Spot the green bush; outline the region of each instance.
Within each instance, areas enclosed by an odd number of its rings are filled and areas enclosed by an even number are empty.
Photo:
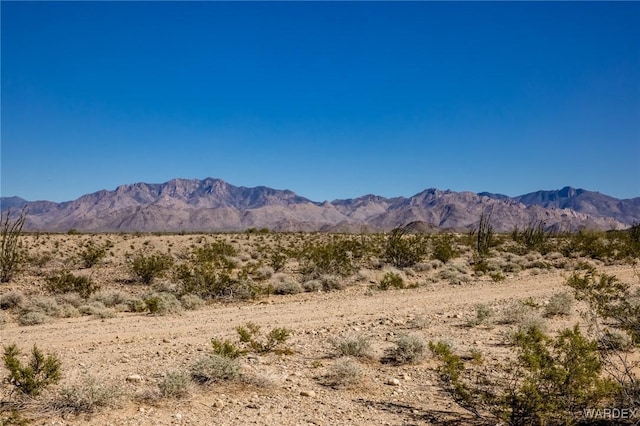
[[[518,357],[508,365],[496,371],[495,367],[485,372],[480,372],[466,368],[461,358],[453,353],[448,345],[443,343],[429,344],[430,349],[442,363],[439,369],[439,377],[444,390],[462,407],[483,418],[489,413],[499,421],[512,425],[572,424],[578,421],[584,408],[597,406],[616,392],[612,381],[601,377],[602,369],[596,341],[590,341],[581,334],[579,328],[562,330],[554,340],[535,327],[517,334],[514,340]]]
[[[90,268],[98,264],[102,259],[106,257],[107,253],[108,246],[100,246],[96,245],[92,242],[88,242],[83,248],[80,252],[79,255],[82,264],[84,268]]]
[[[133,259],[130,265],[131,271],[138,280],[144,284],[151,284],[155,279],[163,276],[166,271],[170,269],[173,264],[173,259],[171,256],[163,254],[157,254],[145,255],[142,253],[138,253]]]
[[[239,348],[232,342],[228,340],[223,340],[212,338],[211,341],[213,352],[214,354],[232,359],[238,358],[246,353],[247,351]]]
[[[246,344],[249,349],[258,353],[265,353],[273,351],[280,353],[290,353],[290,349],[283,347],[284,345],[291,335],[291,330],[284,328],[274,328],[264,337],[260,331],[260,327],[254,323],[249,322],[244,325],[236,328],[241,342]]]
[[[392,265],[399,268],[410,267],[421,261],[426,251],[424,238],[420,235],[409,235],[410,229],[404,226],[403,228],[394,228],[389,234],[385,243],[383,253],[383,258]]]
[[[232,245],[224,241],[218,241],[207,244],[202,247],[198,247],[193,250],[193,254],[197,262],[205,263],[219,261],[219,259],[237,256],[238,252]]]
[[[385,273],[378,286],[382,290],[387,290],[390,288],[395,288],[400,289],[405,287],[404,281],[402,277],[398,274],[391,271]]]
[[[593,267],[582,273],[573,273],[567,281],[567,285],[573,288],[576,299],[587,303],[594,315],[610,323],[614,327],[627,332],[631,337],[634,344],[640,344],[640,300],[632,293],[629,285],[621,282],[615,276],[597,272]]]
[[[46,287],[49,292],[58,294],[74,292],[79,294],[82,298],[87,298],[92,294],[100,289],[100,286],[94,282],[90,277],[84,276],[78,276],[74,275],[70,272],[65,270],[59,274],[47,278],[47,283]]]
[[[253,285],[248,277],[236,276],[233,274],[232,265],[223,258],[220,258],[211,262],[191,262],[179,265],[174,273],[180,284],[180,292],[183,294],[195,294],[205,299],[209,299],[213,298],[218,299],[247,299],[255,297],[259,290]]]
[[[442,263],[446,263],[450,260],[458,256],[458,252],[454,247],[454,240],[452,234],[443,234],[438,236],[434,238],[433,248],[432,259],[441,261]]]
[[[316,278],[326,275],[337,275],[343,277],[351,275],[357,271],[359,264],[365,253],[365,248],[360,241],[340,239],[336,238],[331,241],[325,243],[315,244],[308,243],[299,253],[300,269],[301,273],[310,278]]]
[[[27,365],[23,365],[20,359],[20,352],[16,344],[12,344],[4,347],[4,365],[8,372],[7,382],[20,392],[31,397],[36,397],[47,387],[58,382],[61,377],[61,363],[58,357],[54,354],[44,355],[34,344],[31,354],[31,359]]]

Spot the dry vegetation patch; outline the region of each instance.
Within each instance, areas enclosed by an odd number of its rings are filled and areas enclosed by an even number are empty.
[[[217,422],[221,424],[373,424],[467,422],[469,409],[487,421],[530,420],[534,417],[513,417],[514,406],[499,405],[487,395],[504,395],[508,366],[525,368],[534,362],[522,358],[522,351],[554,360],[542,373],[572,371],[560,358],[578,350],[589,361],[597,350],[602,364],[585,365],[604,382],[590,382],[581,375],[581,386],[612,385],[608,398],[622,406],[633,407],[638,338],[640,280],[634,266],[640,246],[631,234],[540,235],[539,225],[507,235],[494,235],[489,228],[469,235],[453,234],[427,235],[398,231],[385,235],[278,234],[264,231],[235,234],[21,234],[19,265],[0,287],[0,326],[4,350],[16,343],[22,369],[34,344],[60,361],[60,381],[52,382],[28,404],[12,390],[18,382],[5,364],[0,402],[0,422],[43,419],[74,424],[152,424]],[[602,403],[601,394],[577,392],[555,402],[581,401],[564,420],[583,421],[579,410]],[[472,379],[484,378],[486,399],[464,399]],[[535,418],[553,423],[557,417]]]

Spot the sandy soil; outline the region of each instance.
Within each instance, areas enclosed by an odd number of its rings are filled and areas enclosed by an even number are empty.
[[[0,344],[18,343],[25,350],[35,344],[46,352],[55,352],[61,359],[65,382],[89,375],[120,388],[123,395],[117,407],[89,415],[59,415],[49,412],[36,417],[36,424],[61,425],[167,425],[172,424],[219,425],[322,425],[345,424],[355,425],[472,424],[474,418],[459,408],[439,389],[435,361],[428,355],[418,363],[398,366],[380,362],[386,349],[393,346],[395,338],[405,332],[428,341],[448,341],[459,354],[479,351],[487,362],[500,362],[510,357],[512,349],[503,343],[510,326],[497,324],[469,327],[467,323],[478,303],[490,305],[497,319],[508,304],[516,300],[530,299],[543,305],[554,294],[566,290],[567,271],[553,269],[536,275],[524,271],[507,277],[504,281],[478,280],[462,285],[451,285],[448,281],[425,282],[417,288],[385,291],[371,290],[369,282],[361,281],[340,291],[264,297],[250,302],[212,303],[197,310],[162,316],[140,313],[118,312],[114,318],[102,319],[86,316],[57,320],[43,325],[23,326],[9,320],[0,331]],[[267,330],[285,326],[294,332],[287,345],[294,352],[290,355],[254,354],[240,358],[244,380],[194,387],[189,397],[181,399],[145,399],[140,396],[152,390],[167,372],[186,370],[209,351],[211,337],[237,340],[235,328],[251,321]],[[338,359],[331,339],[349,336],[364,336],[370,339],[373,349],[372,359],[356,360],[364,373],[364,380],[355,386],[335,388],[327,385],[324,377]],[[638,281],[631,266],[599,266],[601,270],[628,282]],[[582,321],[578,304],[571,316],[546,319],[550,331]],[[110,269],[114,267],[109,260],[100,272],[109,277],[127,275]],[[38,283],[38,278],[29,277],[8,288],[24,288],[27,279]],[[140,381],[129,381],[132,375],[142,376]]]

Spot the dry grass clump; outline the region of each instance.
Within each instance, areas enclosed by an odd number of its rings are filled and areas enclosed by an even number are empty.
[[[362,358],[371,358],[372,356],[371,344],[369,339],[363,336],[357,335],[346,337],[332,340],[331,343],[340,356],[348,356]]]
[[[5,310],[19,307],[24,304],[25,299],[24,295],[20,291],[12,290],[5,293],[0,296],[0,309]]]
[[[423,339],[413,335],[404,334],[398,337],[395,342],[395,346],[387,350],[382,360],[383,363],[390,363],[398,365],[408,364],[417,362],[424,358],[427,345]]]
[[[306,281],[302,284],[303,289],[307,292],[315,292],[324,291],[341,290],[345,288],[345,284],[343,280],[339,277],[335,275],[323,275],[319,278]]]
[[[546,324],[539,311],[539,307],[531,302],[514,301],[503,310],[499,323],[502,324],[515,326],[517,330],[527,330],[534,327],[540,330],[546,330]]]
[[[192,389],[192,384],[190,375],[186,372],[178,371],[170,372],[165,375],[158,384],[158,388],[162,397],[166,398],[179,399],[188,397],[191,393]]]
[[[490,326],[494,315],[493,309],[489,306],[485,304],[476,304],[475,307],[475,315],[467,321],[467,325],[471,327],[482,325],[485,326]]]
[[[131,297],[128,293],[118,290],[105,290],[97,292],[91,296],[90,301],[98,301],[103,303],[107,307],[117,307],[121,305],[127,305]]]
[[[106,382],[104,379],[98,379],[92,376],[86,376],[62,387],[59,392],[46,402],[48,409],[56,413],[85,414],[91,414],[106,408],[117,406],[119,402],[124,395],[124,391],[120,386]]]
[[[351,358],[347,357],[339,359],[329,367],[327,374],[323,378],[324,384],[335,388],[355,386],[363,382],[364,375],[362,369],[358,363]]]
[[[240,368],[238,360],[215,354],[210,354],[200,359],[191,367],[190,376],[196,383],[205,385],[223,381],[236,380],[240,378]]]
[[[573,297],[569,293],[563,292],[564,293],[559,293],[552,296],[549,301],[545,308],[544,316],[569,316],[572,312],[574,301]]]
[[[29,326],[42,324],[50,322],[52,319],[51,317],[39,311],[30,311],[28,310],[21,313],[18,317],[18,323],[23,326]]]
[[[198,296],[193,294],[186,294],[180,297],[180,302],[182,306],[185,310],[197,310],[205,304],[204,300]]]
[[[178,313],[182,311],[182,305],[178,299],[173,294],[164,292],[154,293],[145,298],[145,303],[149,312],[153,315],[165,315]]]
[[[290,277],[283,273],[278,273],[273,276],[272,281],[273,290],[274,294],[283,295],[292,294],[296,294],[301,293],[303,289],[301,285]]]

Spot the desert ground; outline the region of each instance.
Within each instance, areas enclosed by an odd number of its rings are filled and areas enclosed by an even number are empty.
[[[18,419],[44,425],[331,425],[335,424],[366,425],[481,424],[488,422],[462,409],[439,384],[438,361],[426,347],[409,360],[398,359],[397,341],[408,336],[421,343],[444,341],[466,360],[478,360],[488,367],[501,365],[515,356],[508,337],[517,328],[534,321],[551,334],[578,323],[585,334],[590,333],[583,303],[573,300],[566,279],[589,266],[636,287],[640,283],[634,259],[602,260],[571,252],[523,250],[505,235],[489,252],[484,270],[476,270],[472,238],[456,234],[450,242],[455,254],[445,263],[435,258],[433,241],[442,236],[426,236],[412,242],[428,247],[410,267],[396,267],[383,254],[387,236],[257,233],[178,235],[150,234],[30,234],[22,237],[27,259],[11,281],[0,285],[0,344],[4,347],[14,343],[21,349],[25,363],[34,344],[46,354],[55,354],[61,362],[62,379],[31,399],[19,395],[8,380],[2,381],[0,424],[14,424]],[[179,275],[179,265],[194,264],[198,249],[230,247],[234,250],[217,256],[230,261],[216,266],[245,287],[189,299],[183,298],[188,274]],[[238,371],[205,382],[194,378],[195,365],[212,354],[212,339],[247,350],[233,361]],[[308,254],[311,246],[354,240],[362,247],[378,247],[366,253],[338,252],[333,255],[348,257],[350,270],[323,263]],[[250,323],[260,326],[263,341],[270,330],[285,329],[290,336],[261,351],[241,342],[237,329]],[[133,259],[160,253],[171,259],[171,267],[145,285],[132,269]],[[84,297],[64,290],[62,282],[51,279],[65,272],[90,279],[92,291]],[[176,295],[169,307],[150,311],[148,301],[159,294]],[[344,342],[365,342],[362,352],[346,353]],[[547,308],[562,294],[567,305],[555,312]],[[390,275],[402,278],[402,284],[382,285]],[[0,373],[6,379],[9,371],[2,365]],[[89,255],[93,249],[99,252],[95,259]],[[513,319],[514,312],[526,313]]]

